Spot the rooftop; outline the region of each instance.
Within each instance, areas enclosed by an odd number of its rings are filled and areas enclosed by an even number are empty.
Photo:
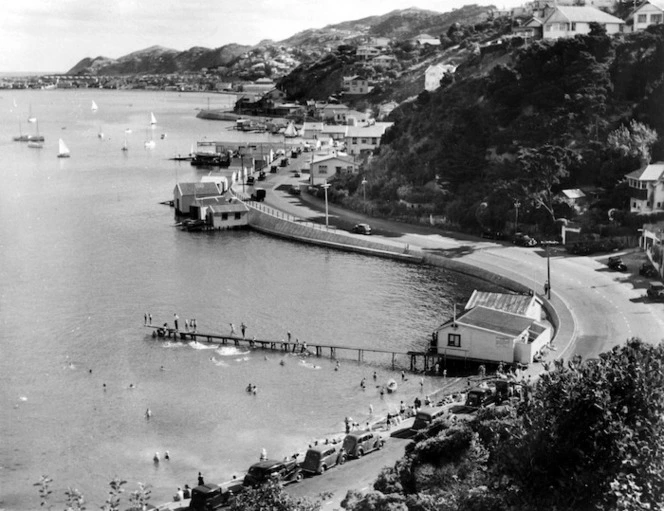
[[[471,309],[475,307],[480,306],[520,315],[525,316],[533,302],[538,300],[535,296],[512,294],[487,292],[475,290],[466,304],[465,309]]]
[[[523,316],[481,306],[477,306],[467,312],[456,321],[459,324],[470,326],[492,331],[514,337],[518,336],[530,328],[534,321],[533,319]]]

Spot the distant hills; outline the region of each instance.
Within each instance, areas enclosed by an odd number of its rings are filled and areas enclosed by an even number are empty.
[[[267,74],[285,75],[300,64],[313,62],[331,50],[342,44],[356,44],[369,37],[385,37],[395,40],[405,40],[424,33],[437,37],[447,31],[452,24],[457,23],[471,25],[485,20],[489,11],[496,7],[471,5],[449,12],[443,13],[415,8],[396,10],[380,16],[374,16],[327,26],[320,29],[311,29],[300,32],[282,41],[265,40],[254,46],[230,44],[213,49],[201,47],[193,47],[183,52],[159,46],[154,46],[114,59],[102,56],[84,58],[66,73],[72,75],[88,74],[105,75],[162,74],[197,72],[206,69],[215,69],[220,75],[240,76],[249,69],[262,66],[268,68]]]

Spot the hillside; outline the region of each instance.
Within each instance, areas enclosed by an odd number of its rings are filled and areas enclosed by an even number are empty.
[[[381,16],[375,16],[300,32],[282,41],[265,40],[254,46],[230,44],[214,49],[195,47],[182,52],[157,46],[134,52],[116,59],[99,56],[95,58],[87,57],[80,61],[67,72],[72,75],[85,74],[114,75],[145,74],[164,74],[200,71],[204,68],[215,70],[219,76],[236,76],[252,80],[262,76],[283,77],[301,64],[311,64],[343,44],[355,44],[370,37],[385,37],[397,40],[408,39],[425,32],[435,37],[441,35],[454,23],[474,24],[485,19],[490,8],[472,5],[447,13],[441,13],[412,8],[394,11]]]
[[[501,230],[515,198],[522,201],[521,220],[543,228],[559,215],[568,216],[571,212],[554,204],[553,196],[562,189],[583,186],[601,187],[607,196],[620,188],[619,183],[625,174],[639,167],[639,161],[635,154],[622,153],[608,139],[615,130],[635,120],[659,134],[659,140],[652,148],[652,160],[664,159],[664,26],[615,39],[601,34],[551,42],[539,42],[504,53],[474,55],[463,65],[454,82],[432,93],[422,92],[415,100],[392,113],[397,123],[386,135],[380,153],[371,167],[372,193],[392,202],[411,196],[423,196],[452,223],[470,229],[491,227]],[[638,134],[634,133],[634,144],[638,145]]]

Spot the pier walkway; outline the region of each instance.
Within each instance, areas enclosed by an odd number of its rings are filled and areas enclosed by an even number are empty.
[[[299,354],[308,354],[320,357],[329,355],[331,359],[337,359],[338,352],[355,352],[357,361],[361,363],[365,361],[365,353],[373,353],[390,355],[392,369],[396,368],[398,356],[407,357],[410,362],[410,371],[416,371],[420,370],[429,371],[438,363],[440,368],[444,368],[446,360],[443,355],[433,352],[419,352],[411,351],[403,352],[372,348],[363,348],[351,346],[296,342],[285,340],[274,340],[250,338],[236,335],[202,332],[190,329],[182,330],[167,326],[151,325],[144,325],[144,327],[150,329],[154,338],[170,338],[223,345],[246,346],[250,348],[255,348]],[[421,358],[422,364],[418,364]]]

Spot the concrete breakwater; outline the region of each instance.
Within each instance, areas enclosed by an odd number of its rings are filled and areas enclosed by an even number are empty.
[[[249,225],[258,231],[291,240],[352,252],[364,253],[370,255],[417,263],[423,262],[424,257],[422,251],[418,248],[412,248],[404,244],[387,244],[333,229],[329,229],[309,222],[303,222],[296,218],[257,203],[249,202],[246,204],[250,206],[249,219]]]

